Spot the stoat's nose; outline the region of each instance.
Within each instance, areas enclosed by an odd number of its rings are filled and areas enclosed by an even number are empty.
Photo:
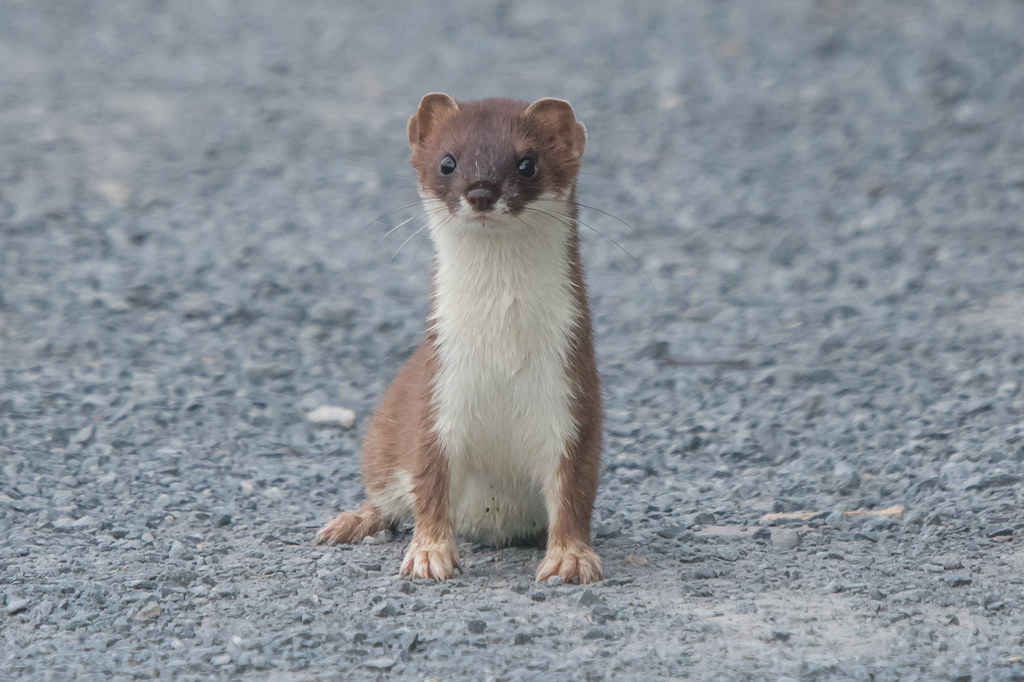
[[[498,198],[498,192],[493,186],[487,185],[479,185],[469,190],[466,194],[466,200],[476,211],[481,212],[491,211]]]

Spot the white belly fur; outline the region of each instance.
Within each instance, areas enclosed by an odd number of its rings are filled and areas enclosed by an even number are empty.
[[[571,330],[579,312],[570,276],[567,254],[568,221],[524,211],[524,222],[503,213],[499,201],[496,226],[443,218],[432,219],[432,232],[437,251],[434,310],[431,323],[436,334],[439,368],[432,386],[437,432],[449,460],[452,514],[458,531],[497,543],[537,533],[547,528],[546,500],[553,504],[558,498],[558,464],[578,429],[570,409],[571,388],[566,369]],[[543,207],[565,215],[566,201],[548,197]],[[444,211],[432,211],[431,200],[424,199],[430,216],[446,215]],[[472,212],[464,205],[459,217]]]

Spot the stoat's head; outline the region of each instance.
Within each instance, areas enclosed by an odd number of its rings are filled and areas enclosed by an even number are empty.
[[[572,107],[566,101],[548,98],[529,103],[506,99],[490,99],[459,103],[446,94],[432,93],[423,97],[416,114],[409,119],[408,134],[412,152],[411,162],[418,175],[421,192],[425,200],[436,200],[446,206],[450,214],[494,226],[505,224],[507,216],[516,217],[534,202],[572,201],[586,135],[584,125],[576,121]]]

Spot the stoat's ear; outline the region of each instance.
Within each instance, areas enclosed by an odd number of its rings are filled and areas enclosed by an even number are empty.
[[[422,98],[416,114],[411,117],[408,124],[408,136],[410,145],[414,147],[420,144],[433,133],[444,119],[458,111],[458,103],[448,95],[443,93],[429,93]]]
[[[586,139],[586,133],[584,125],[576,121],[573,109],[567,101],[553,98],[544,98],[534,102],[526,109],[525,116],[538,124],[541,129],[548,133],[550,141],[562,144],[569,148],[577,158],[583,155]]]
[[[586,131],[584,123],[576,122],[573,141],[573,151],[577,158],[582,157],[586,142]]]

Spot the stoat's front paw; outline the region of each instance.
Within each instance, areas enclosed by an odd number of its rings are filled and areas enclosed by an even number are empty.
[[[399,573],[416,578],[429,578],[442,581],[453,577],[456,568],[461,572],[461,566],[456,547],[454,541],[439,541],[421,540],[414,538],[406,554]]]
[[[566,547],[558,546],[550,546],[536,573],[536,582],[542,582],[553,576],[559,576],[564,583],[578,583],[583,584],[592,582],[602,579],[602,566],[601,561],[591,546],[582,543]]]

